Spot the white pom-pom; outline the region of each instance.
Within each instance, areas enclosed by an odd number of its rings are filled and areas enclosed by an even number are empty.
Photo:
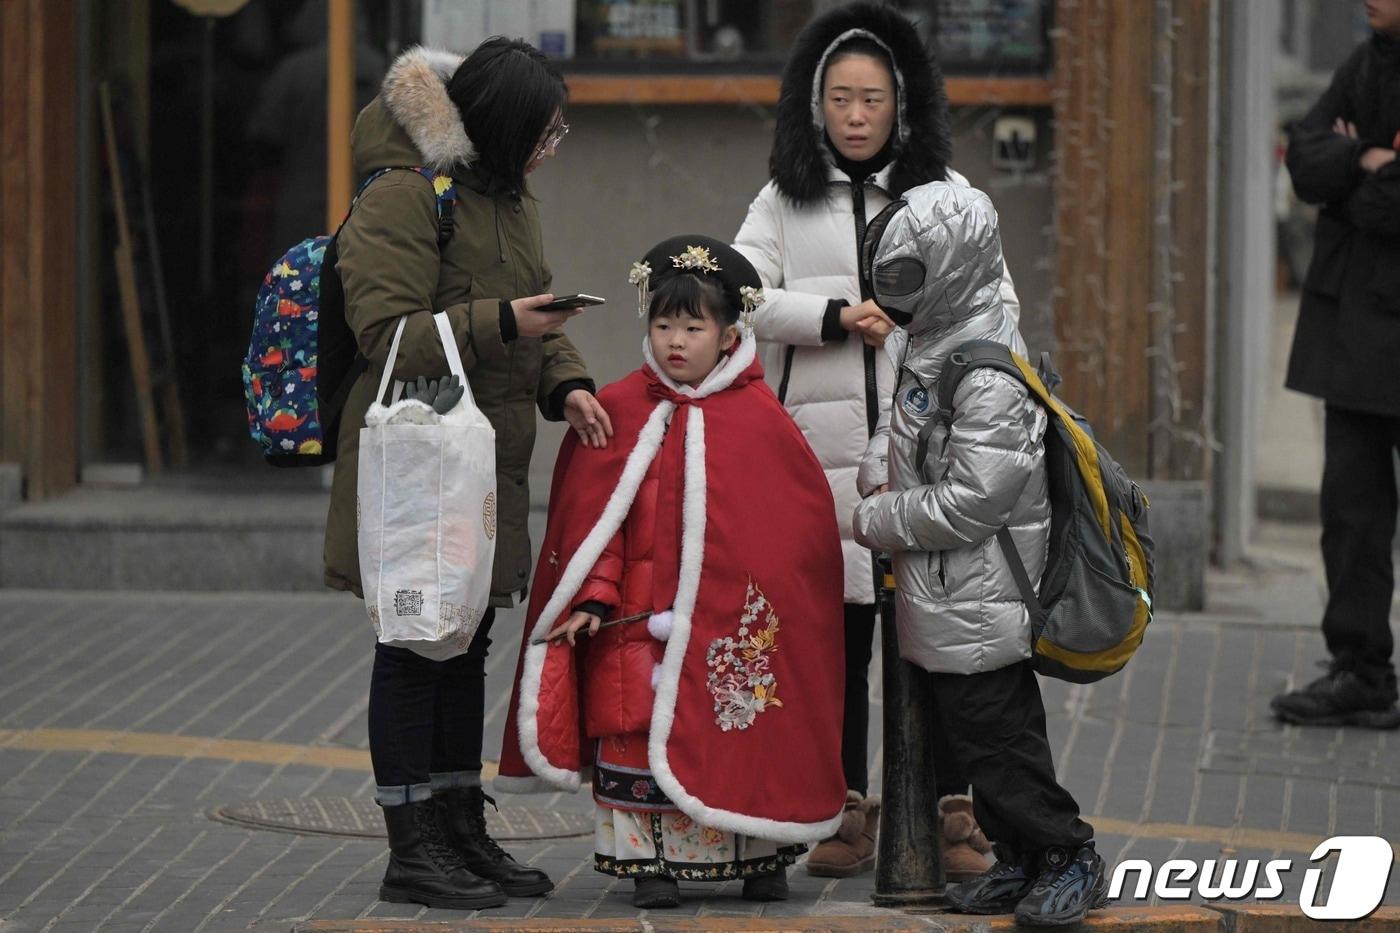
[[[653,690],[656,690],[661,678],[662,670],[662,665],[659,663],[654,664],[651,676],[651,686]]]
[[[668,610],[653,615],[649,618],[647,626],[649,632],[656,640],[664,642],[668,640],[672,631],[674,616],[672,611]]]

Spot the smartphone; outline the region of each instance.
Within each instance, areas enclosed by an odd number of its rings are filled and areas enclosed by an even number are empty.
[[[574,310],[588,306],[606,303],[606,299],[581,293],[572,295],[561,296],[546,304],[540,306],[535,310],[544,311],[553,311]]]

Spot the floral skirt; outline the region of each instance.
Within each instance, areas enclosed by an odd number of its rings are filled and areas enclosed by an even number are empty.
[[[684,881],[723,881],[771,873],[793,863],[807,848],[801,845],[786,845],[704,826],[678,811],[656,812],[631,812],[598,805],[595,819],[595,868],[602,873],[631,878],[668,877]]]
[[[646,735],[611,736],[599,742],[594,766],[595,828],[595,868],[602,873],[631,878],[668,877],[686,881],[723,881],[771,873],[793,863],[807,848],[802,845],[788,845],[704,826],[679,811],[658,786],[645,764]]]

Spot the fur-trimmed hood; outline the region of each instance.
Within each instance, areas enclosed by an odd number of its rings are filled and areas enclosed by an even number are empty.
[[[355,125],[352,141],[356,173],[363,177],[380,168],[392,166],[421,165],[449,173],[455,166],[468,166],[475,160],[476,151],[464,128],[459,111],[447,94],[447,83],[463,60],[459,54],[417,46],[406,50],[393,63],[384,80],[380,94],[361,113]]]
[[[835,8],[811,21],[798,36],[783,73],[769,173],[781,194],[798,205],[813,203],[825,194],[832,160],[824,140],[825,130],[821,104],[821,83],[827,60],[836,45],[856,36],[868,37],[887,50],[894,63],[898,112],[895,129],[894,164],[888,185],[894,197],[917,185],[944,179],[952,150],[946,93],[940,68],[923,45],[913,25],[898,11],[876,3],[861,2]]]

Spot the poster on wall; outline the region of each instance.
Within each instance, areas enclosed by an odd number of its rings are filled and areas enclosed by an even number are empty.
[[[1001,71],[1039,71],[1049,67],[1048,15],[1045,0],[939,0],[935,10],[934,38],[945,70],[974,72]]]
[[[681,0],[595,0],[589,5],[592,40],[590,52],[601,57],[683,56],[687,49]]]
[[[422,36],[425,44],[467,53],[487,38],[496,35],[524,39],[553,58],[572,58],[575,52],[574,45],[575,0],[515,0],[505,3],[488,0],[424,0],[422,11]]]

